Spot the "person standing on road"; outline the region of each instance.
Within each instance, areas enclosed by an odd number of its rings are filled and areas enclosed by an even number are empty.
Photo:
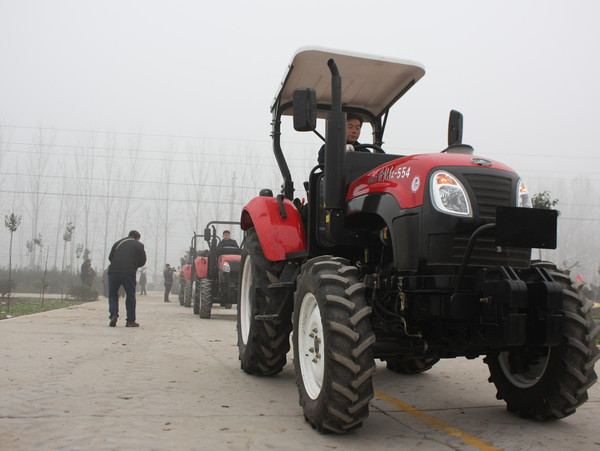
[[[139,232],[132,230],[126,238],[122,238],[113,245],[109,255],[110,264],[108,269],[109,299],[110,327],[115,327],[118,319],[119,303],[119,288],[122,286],[126,294],[126,299],[125,303],[127,312],[126,327],[140,327],[136,320],[136,275],[138,268],[142,267],[146,262],[146,256],[144,245],[139,241],[141,237]]]
[[[139,281],[140,285],[140,295],[147,295],[146,286],[147,281],[147,277],[145,272],[143,269],[141,272]]]
[[[164,285],[165,289],[164,296],[164,302],[171,302],[169,299],[169,294],[171,290],[173,283],[173,275],[174,269],[175,268],[171,269],[170,264],[166,264],[163,274],[164,280]]]
[[[84,284],[91,288],[92,286],[93,280],[96,274],[94,270],[91,265],[91,259],[86,259],[83,263],[81,267],[80,277],[83,283]]]

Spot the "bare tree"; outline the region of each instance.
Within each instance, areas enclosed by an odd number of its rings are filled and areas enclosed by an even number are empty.
[[[55,269],[57,268],[58,254],[58,250],[59,242],[63,213],[64,206],[65,188],[67,178],[63,176],[62,183],[62,192],[59,200],[58,221],[57,220],[56,234],[54,250],[54,259],[53,268]]]
[[[141,153],[142,135],[138,134],[136,135],[132,135],[128,149],[128,160],[129,170],[125,172],[128,176],[123,185],[124,200],[122,210],[122,219],[123,223],[122,228],[122,236],[126,236],[127,230],[127,224],[129,215],[134,213],[138,209],[140,204],[132,201],[137,188],[139,178],[143,176],[144,171],[143,162],[139,157]]]
[[[204,225],[200,221],[202,209],[203,197],[206,187],[209,171],[209,166],[205,161],[204,146],[204,142],[200,142],[188,155],[187,175],[185,178],[185,192],[187,203],[185,208],[189,224],[192,232],[199,232]]]
[[[0,170],[4,169],[5,157],[8,152],[9,152],[11,144],[11,136],[7,133],[5,127],[4,129],[0,123]],[[2,192],[2,186],[5,181],[5,177],[0,177],[0,192]]]
[[[43,248],[44,244],[41,233],[40,235],[39,233],[37,237],[33,239],[33,243],[39,248],[39,252],[38,267],[40,267],[42,261],[43,253]]]
[[[115,180],[118,179],[116,165],[116,155],[117,147],[115,133],[106,135],[106,153],[103,159],[103,167],[102,192],[101,203],[103,212],[104,222],[102,270],[104,270],[108,252],[109,230],[110,219],[113,212],[113,206],[115,198],[114,194],[117,190],[115,186]],[[87,241],[84,246],[89,249]],[[110,235],[115,236],[114,233]]]
[[[67,252],[67,246],[72,240],[74,231],[76,227],[71,221],[66,224],[64,233],[63,234],[63,239],[64,243],[63,252],[62,266],[61,273],[61,299],[63,298],[64,290],[64,280],[65,264]]]
[[[22,219],[22,215],[16,215],[14,212],[9,215],[5,215],[5,226],[8,230],[10,234],[9,255],[9,266],[8,289],[7,312],[9,312],[10,306],[10,296],[12,289],[12,254],[13,234],[18,228],[21,223]]]
[[[154,253],[153,251],[154,259],[153,280],[156,281],[157,277],[160,273],[159,267],[163,266],[159,264],[158,259],[159,240],[162,232],[161,231],[162,229],[161,224],[162,220],[160,204],[158,203],[153,203],[154,216],[153,220],[147,223],[155,225],[152,230],[154,237]]]
[[[30,155],[29,163],[30,167],[28,180],[30,187],[29,198],[31,211],[32,225],[31,223],[32,240],[36,240],[38,233],[38,227],[42,210],[42,205],[44,205],[47,197],[47,182],[46,173],[51,146],[53,145],[54,135],[46,136],[46,130],[40,127],[36,139],[34,150]],[[30,265],[35,267],[35,252],[30,252]]]
[[[170,210],[171,178],[174,158],[174,144],[172,139],[170,138],[167,152],[166,153],[167,158],[165,159],[161,169],[161,184],[164,189],[163,193],[164,199],[162,199],[163,209],[164,214],[162,217],[162,222],[164,234],[164,257],[162,262],[163,266],[166,262],[168,251],[168,241],[170,222],[169,212]]]
[[[67,217],[75,224],[79,224],[78,218],[81,210],[83,218],[83,228],[84,240],[86,247],[89,240],[93,209],[97,204],[95,197],[95,180],[94,176],[95,168],[95,164],[94,151],[97,139],[97,135],[92,132],[86,136],[80,144],[75,159],[77,185],[77,202],[67,205]],[[71,247],[70,261],[72,267],[74,262],[74,256],[73,247]]]

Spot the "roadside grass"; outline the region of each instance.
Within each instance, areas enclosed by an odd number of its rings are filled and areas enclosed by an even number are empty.
[[[8,312],[8,318],[38,313],[67,307],[81,304],[84,302],[49,298],[44,299],[43,306],[40,298],[31,298],[15,297],[10,299],[10,312]],[[6,304],[6,300],[3,299],[0,304],[0,320],[7,319]]]

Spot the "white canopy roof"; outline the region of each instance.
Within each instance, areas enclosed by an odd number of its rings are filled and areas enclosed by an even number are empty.
[[[300,49],[295,53],[273,102],[271,110],[276,106],[277,100],[280,96],[280,104],[292,103],[293,91],[297,88],[315,88],[317,104],[331,105],[331,74],[326,62],[333,57],[342,78],[342,97],[343,107],[361,108],[368,111],[377,117],[387,110],[407,90],[426,73],[422,64],[405,60],[316,47]],[[292,115],[291,109],[282,114]]]

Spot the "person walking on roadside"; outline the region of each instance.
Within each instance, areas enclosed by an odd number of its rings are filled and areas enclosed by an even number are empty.
[[[147,281],[147,277],[145,271],[143,270],[142,269],[139,280],[140,288],[140,295],[147,295],[146,286]]]
[[[91,265],[91,259],[86,259],[83,263],[81,267],[80,277],[83,283],[84,284],[91,288],[92,286],[93,280],[96,274],[94,270]]]
[[[125,290],[126,298],[125,304],[127,313],[126,323],[126,327],[140,327],[136,320],[136,275],[138,268],[142,267],[146,262],[146,256],[144,245],[139,241],[141,237],[140,233],[136,230],[132,230],[127,237],[121,239],[113,245],[109,255],[110,264],[108,270],[109,298],[108,296],[110,319],[109,327],[115,327],[117,322],[119,309],[119,289],[121,286]]]
[[[171,269],[170,264],[166,264],[165,267],[163,274],[164,280],[165,291],[164,294],[164,302],[171,302],[169,299],[169,294],[171,290],[173,283],[173,273],[175,269]]]

